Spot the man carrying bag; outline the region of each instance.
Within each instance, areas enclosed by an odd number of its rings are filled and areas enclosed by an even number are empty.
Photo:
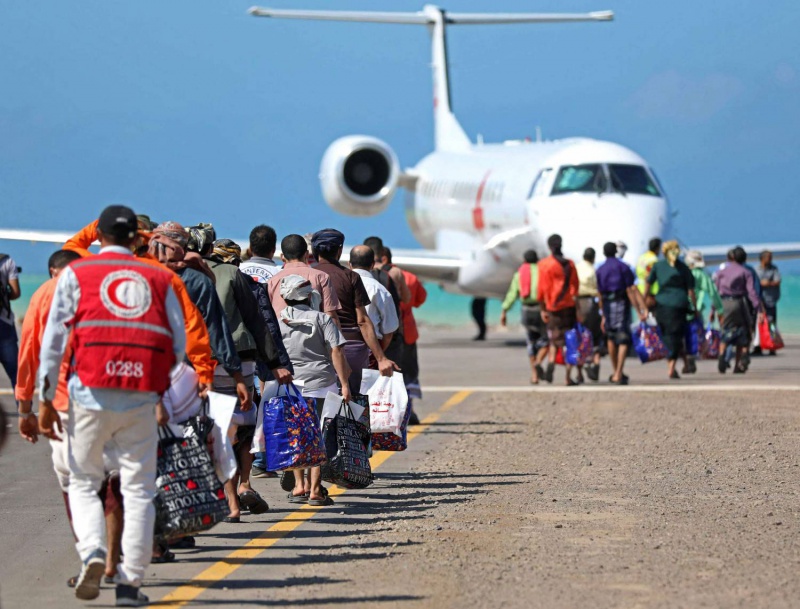
[[[169,369],[184,356],[186,340],[182,310],[171,285],[171,272],[134,259],[132,251],[137,232],[137,217],[129,207],[109,206],[100,214],[98,229],[101,247],[99,255],[72,263],[59,277],[42,343],[39,384],[41,396],[40,425],[43,435],[56,440],[56,428],[62,432],[60,420],[52,405],[62,357],[68,341],[73,349],[72,372],[68,385],[72,417],[68,431],[70,474],[69,498],[82,568],[74,593],[81,600],[97,599],[107,551],[102,502],[97,495],[104,477],[103,449],[109,443],[118,451],[124,507],[123,560],[117,571],[116,606],[141,606],[150,602],[139,590],[151,557],[155,515],[157,427],[154,407],[170,384]]]

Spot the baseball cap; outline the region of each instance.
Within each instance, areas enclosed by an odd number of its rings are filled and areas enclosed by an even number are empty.
[[[126,238],[133,239],[137,233],[138,227],[138,219],[135,213],[130,208],[120,205],[112,205],[105,208],[100,214],[98,224],[98,229],[105,234],[119,238]]]

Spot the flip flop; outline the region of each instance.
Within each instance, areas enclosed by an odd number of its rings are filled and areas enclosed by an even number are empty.
[[[251,514],[255,514],[256,515],[264,513],[268,511],[269,507],[266,501],[256,492],[252,490],[249,490],[239,495],[239,499],[242,505],[248,508]]]
[[[309,500],[307,495],[295,495],[289,491],[287,497],[290,503],[299,504],[306,504]]]
[[[321,499],[308,499],[308,506],[320,507],[329,506],[334,504],[333,499],[326,495]]]

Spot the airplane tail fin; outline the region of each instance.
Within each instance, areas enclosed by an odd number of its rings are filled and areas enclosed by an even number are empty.
[[[613,19],[613,11],[581,13],[450,13],[432,5],[426,5],[421,12],[384,12],[275,9],[252,7],[248,12],[254,16],[291,19],[420,25],[429,26],[432,38],[432,59],[435,135],[435,146],[437,150],[458,151],[468,149],[472,144],[452,111],[447,54],[446,25],[469,25],[492,24],[575,22],[590,21],[609,21]]]

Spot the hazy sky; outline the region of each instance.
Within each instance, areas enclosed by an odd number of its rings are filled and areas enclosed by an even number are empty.
[[[381,216],[358,220],[337,215],[322,202],[317,176],[321,155],[332,139],[357,132],[378,136],[393,146],[404,166],[412,166],[431,149],[432,131],[429,35],[423,27],[276,21],[247,16],[248,2],[111,2],[104,0],[18,2],[0,0],[0,197],[3,227],[73,230],[85,224],[108,202],[125,202],[159,220],[214,221],[220,236],[245,236],[253,224],[267,221],[282,235],[337,225],[354,241],[379,232],[398,248],[416,246],[403,217],[402,196]],[[642,154],[657,171],[679,216],[675,225],[682,240],[699,244],[798,239],[797,168],[800,164],[800,11],[795,0],[773,0],[767,4],[729,0],[725,2],[613,0],[558,2],[463,0],[444,7],[460,11],[576,11],[614,9],[614,23],[452,27],[449,38],[454,108],[468,135],[494,141],[533,135],[540,125],[546,138],[586,136],[620,142]],[[355,0],[347,2],[280,0],[269,7],[418,10],[422,3]],[[3,244],[0,248],[35,266],[51,248]]]

